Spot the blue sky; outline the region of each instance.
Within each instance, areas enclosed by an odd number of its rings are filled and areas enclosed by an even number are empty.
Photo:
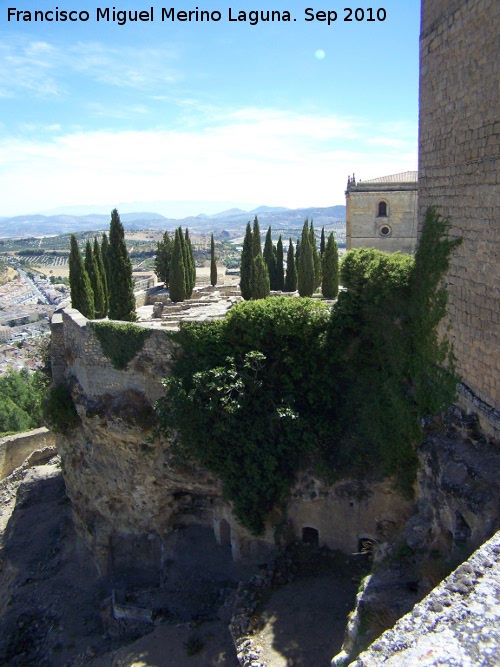
[[[22,0],[0,0],[0,217],[84,205],[107,212],[110,206],[155,202],[157,211],[172,216],[215,212],[227,205],[327,206],[344,203],[344,191],[348,173],[365,179],[417,168],[418,86],[418,44],[420,4],[417,0],[385,0],[379,4],[303,0],[256,0],[161,3],[126,0],[108,5],[98,0]],[[73,10],[90,14],[88,22],[7,21],[8,6],[24,11]],[[98,7],[153,12],[154,21],[119,24],[96,19]],[[177,11],[204,10],[221,12],[221,21],[161,21],[162,6]],[[229,6],[234,18],[242,11],[290,11],[291,22],[229,22]],[[369,6],[385,8],[386,21],[346,21],[345,7]],[[305,21],[308,6],[315,12],[337,10],[337,21]]]

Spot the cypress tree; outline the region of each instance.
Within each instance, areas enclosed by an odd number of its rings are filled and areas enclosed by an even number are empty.
[[[297,271],[298,271],[298,267],[300,259],[300,239],[297,239],[296,243],[295,256],[295,263]]]
[[[186,270],[188,278],[188,288],[186,296],[189,298],[191,297],[196,281],[196,267],[195,263],[193,250],[191,242],[189,235],[188,228],[186,228],[185,237],[185,244]]]
[[[261,299],[269,296],[270,288],[269,276],[265,262],[262,254],[258,254],[253,260],[252,281],[252,299]]]
[[[307,296],[308,297],[312,296],[315,288],[315,275],[313,251],[310,240],[310,234],[308,222],[306,218],[303,229],[300,244],[300,259],[298,265],[298,290],[301,297]]]
[[[75,235],[73,233],[70,238],[69,273],[70,290],[72,307],[78,310],[81,314],[90,319],[93,319],[95,315],[94,306],[94,297],[89,277],[85,268]]]
[[[313,254],[313,259],[315,279],[315,289],[321,285],[321,259],[318,252],[314,228],[313,224],[313,220],[311,218],[310,229],[309,228],[310,236],[310,241]]]
[[[210,281],[212,286],[215,286],[217,283],[217,270],[215,252],[215,246],[213,233],[211,234],[210,261]]]
[[[268,272],[269,276],[270,288],[272,290],[277,290],[277,278],[276,269],[277,259],[276,252],[273,245],[272,241],[272,237],[271,226],[269,226],[265,241],[263,256]]]
[[[276,289],[280,291],[284,291],[284,266],[283,262],[284,258],[283,246],[282,237],[280,233],[277,245],[276,254]]]
[[[240,288],[243,299],[248,300],[251,298],[251,290],[250,286],[251,282],[252,264],[252,247],[253,237],[250,222],[248,222],[244,239],[240,264]]]
[[[108,238],[106,233],[104,232],[102,237],[101,246],[101,252],[104,268],[106,275],[106,279],[108,291],[108,308],[109,306],[109,297],[110,281],[109,252],[109,243]]]
[[[103,312],[102,316],[103,318],[107,316],[109,307],[109,295],[108,291],[107,278],[104,266],[101,247],[99,244],[97,237],[94,237],[94,246],[93,253],[96,260],[103,292]]]
[[[92,250],[90,239],[87,239],[85,253],[85,268],[89,277],[93,293],[94,303],[95,319],[102,319],[104,316],[104,294],[101,280],[96,258]]]
[[[174,245],[172,255],[172,265],[170,275],[170,297],[173,302],[183,301],[186,297],[185,286],[186,288],[185,277],[185,267],[183,253],[183,237],[181,228],[177,228],[175,232]]]
[[[325,230],[323,225],[321,233],[320,246],[320,256],[323,257],[325,250],[326,246],[325,241]]]
[[[189,293],[190,274],[187,255],[186,242],[184,234],[180,225],[178,229],[179,234],[179,238],[181,253],[182,260],[184,272],[184,295],[183,300],[189,298],[190,292]]]
[[[250,290],[251,298],[255,299],[262,298],[269,295],[269,275],[266,264],[263,257],[260,234],[260,229],[257,216],[255,216],[252,234],[252,262],[251,267]],[[266,280],[262,273],[262,267],[264,267],[264,272],[268,275]]]
[[[165,231],[162,240],[157,243],[157,248],[154,265],[156,274],[159,281],[164,283],[165,288],[169,288],[169,280],[172,257],[173,246],[173,242],[167,230]]]
[[[297,272],[295,259],[294,254],[294,246],[291,238],[290,238],[288,251],[287,258],[287,264],[285,284],[285,292],[293,292],[297,290]]]
[[[135,306],[135,299],[133,289],[132,267],[124,237],[124,230],[117,209],[113,209],[111,216],[109,240],[109,318],[114,320],[135,321],[136,317]]]
[[[339,269],[338,248],[332,231],[329,235],[325,251],[323,257],[323,267],[322,290],[323,295],[325,298],[332,299],[338,295],[339,283]]]

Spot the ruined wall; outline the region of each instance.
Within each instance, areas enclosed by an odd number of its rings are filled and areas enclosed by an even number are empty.
[[[55,448],[55,435],[45,428],[38,428],[30,431],[16,434],[0,438],[0,481],[9,475],[36,451],[46,450],[48,448]]]
[[[141,350],[124,371],[116,370],[102,352],[101,346],[87,320],[77,310],[69,308],[54,316],[51,325],[52,342],[51,347],[51,356],[54,382],[76,378],[87,399],[95,399],[104,395],[115,396],[125,391],[134,391],[144,394],[146,400],[152,405],[163,393],[161,381],[168,373],[172,356],[175,352],[175,347],[164,331],[152,329]]]
[[[451,237],[463,237],[463,243],[454,254],[447,280],[449,298],[448,319],[443,328],[450,324],[459,373],[464,381],[460,391],[462,407],[478,414],[482,427],[490,434],[500,438],[500,232],[499,217],[500,187],[499,63],[498,0],[423,0],[420,53],[419,193],[418,198],[420,225],[428,205],[438,205],[443,215],[451,218]]]

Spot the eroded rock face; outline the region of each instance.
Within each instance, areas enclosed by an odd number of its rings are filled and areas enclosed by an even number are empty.
[[[67,491],[73,505],[76,523],[90,548],[102,574],[105,570],[110,539],[114,535],[167,535],[176,524],[194,522],[211,524],[213,505],[221,499],[220,485],[209,473],[189,465],[176,463],[169,443],[152,437],[151,419],[152,407],[143,394],[129,390],[118,395],[101,397],[100,402],[88,401],[79,387],[74,384],[72,393],[82,424],[67,436],[58,435],[58,449],[61,456]]]
[[[428,425],[426,437],[419,451],[421,466],[419,471],[418,512],[408,523],[404,532],[404,538],[413,551],[426,553],[435,550],[441,553],[460,555],[464,553],[468,554],[487,540],[500,526],[500,480],[498,474],[500,467],[500,449],[496,443],[478,430],[477,420],[473,417],[464,415],[454,407],[443,422]]]

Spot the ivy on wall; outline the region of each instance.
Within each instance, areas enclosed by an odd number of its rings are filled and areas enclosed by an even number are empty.
[[[88,323],[93,329],[100,344],[103,353],[115,369],[121,370],[125,370],[128,364],[138,353],[142,348],[145,341],[151,333],[151,330],[129,323],[104,321]]]
[[[42,404],[45,422],[50,429],[56,433],[67,434],[81,423],[74,404],[69,386],[65,383],[61,383],[50,388]]]

